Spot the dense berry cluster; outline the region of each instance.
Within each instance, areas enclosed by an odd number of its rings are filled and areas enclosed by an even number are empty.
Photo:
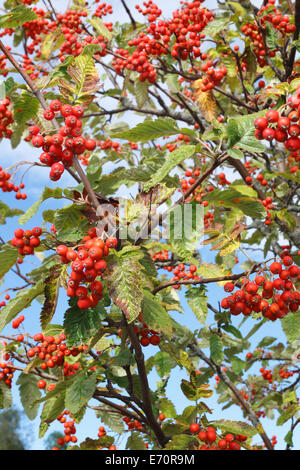
[[[56,337],[50,335],[46,336],[42,333],[37,333],[32,337],[37,344],[33,347],[27,350],[27,356],[30,358],[38,357],[42,362],[39,367],[43,370],[51,369],[59,366],[63,366],[63,372],[64,376],[68,376],[75,375],[81,366],[80,363],[76,363],[68,364],[65,359],[70,356],[75,357],[85,350],[85,346],[69,349],[65,342],[66,337],[63,333]],[[46,388],[47,382],[43,381],[38,384],[39,388]],[[53,384],[49,384],[51,389],[54,389]]]
[[[21,256],[32,255],[34,254],[34,249],[40,245],[40,237],[42,233],[42,229],[40,227],[36,227],[31,230],[24,230],[20,228],[16,229],[14,233],[14,237],[11,241],[12,245],[18,248],[18,251]]]
[[[267,50],[264,41],[263,34],[267,27],[275,28],[283,36],[294,33],[296,28],[294,24],[291,23],[292,18],[288,15],[283,15],[281,11],[274,6],[276,0],[269,0],[267,4],[261,7],[258,13],[256,22],[247,24],[242,26],[241,30],[245,35],[245,36],[250,38],[252,42],[254,52],[261,67],[265,66],[267,63],[265,58],[267,53],[268,53],[270,57],[274,57],[277,49]]]
[[[223,437],[218,437],[214,427],[210,426],[201,429],[198,423],[195,422],[190,425],[190,432],[197,435],[200,441],[201,441],[205,444],[199,446],[199,450],[240,450],[240,446],[239,442],[243,442],[246,441],[247,437],[242,435],[235,435],[228,433]]]
[[[11,110],[9,109],[10,103],[10,99],[7,97],[1,101],[0,104],[0,139],[4,137],[10,139],[12,135],[12,130],[8,128],[14,121],[13,114]]]
[[[12,363],[10,362],[0,362],[0,381],[3,381],[5,385],[11,388],[12,384],[13,375],[15,371],[15,370]]]
[[[172,20],[165,20],[159,19],[162,12],[152,0],[143,3],[145,10],[137,5],[137,10],[147,18],[150,24],[146,31],[140,33],[136,38],[129,40],[128,45],[135,48],[134,52],[130,53],[124,49],[120,49],[116,51],[117,56],[114,57],[113,64],[117,73],[122,74],[124,69],[134,70],[139,73],[139,79],[143,82],[147,80],[153,84],[157,78],[155,67],[152,63],[152,58],[170,54],[173,58],[185,60],[190,56],[197,58],[201,56],[200,46],[205,36],[201,33],[205,27],[213,18],[213,13],[205,8],[201,8],[202,1],[182,2],[182,7],[174,12]],[[217,80],[218,71],[211,70],[211,76]]]
[[[274,140],[284,144],[285,149],[291,152],[287,166],[290,166],[290,172],[294,173],[299,170],[299,164],[300,158],[299,156],[300,144],[300,88],[299,86],[296,93],[290,96],[287,101],[287,104],[282,112],[272,109],[268,110],[264,116],[258,118],[253,122],[256,128],[255,135],[258,140],[266,140],[270,142]],[[260,183],[263,184],[263,179]]]
[[[66,168],[72,167],[74,155],[78,155],[83,154],[86,150],[91,151],[96,148],[96,141],[93,139],[86,139],[82,137],[82,123],[80,119],[85,111],[81,105],[72,106],[68,105],[64,105],[58,100],[52,100],[48,109],[44,111],[44,118],[50,121],[54,119],[56,114],[59,112],[64,119],[64,126],[62,126],[57,134],[43,136],[40,132],[39,127],[35,125],[28,127],[29,134],[28,139],[31,140],[33,146],[37,148],[42,148],[43,152],[40,156],[41,163],[51,167],[50,178],[53,181],[58,181]]]
[[[270,274],[274,277],[271,281],[266,275],[257,275],[252,283],[249,279],[242,279],[242,288],[240,288],[233,294],[223,299],[221,303],[222,308],[229,309],[232,315],[237,315],[242,314],[246,316],[254,312],[258,313],[261,312],[263,316],[273,321],[277,319],[285,316],[290,312],[294,312],[298,311],[300,304],[300,294],[295,285],[299,279],[300,273],[299,267],[293,264],[293,260],[286,251],[281,254],[282,259],[281,262],[274,261],[269,267]],[[232,293],[235,287],[231,281],[224,285],[225,292]],[[281,295],[278,291],[282,291]],[[261,290],[260,294],[257,292]],[[278,275],[278,277],[273,276]]]
[[[103,296],[103,284],[95,278],[101,277],[106,268],[106,261],[103,259],[109,254],[109,248],[116,248],[118,241],[114,238],[108,238],[105,243],[101,238],[97,238],[97,233],[95,228],[89,230],[89,234],[82,239],[82,244],[75,249],[70,248],[65,245],[60,245],[55,249],[60,256],[62,263],[67,264],[71,263],[71,274],[68,283],[67,295],[70,297],[78,297],[78,308],[86,309],[96,306]]]

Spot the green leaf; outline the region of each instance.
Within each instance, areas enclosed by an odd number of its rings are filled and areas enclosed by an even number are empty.
[[[212,361],[218,364],[222,362],[224,358],[223,350],[223,346],[221,338],[216,334],[212,334],[210,337],[210,357]]]
[[[173,330],[172,325],[172,320],[170,316],[165,309],[160,303],[155,296],[154,296],[148,291],[144,289],[144,295],[142,303],[142,315],[145,322],[149,328],[154,330],[165,335],[171,339]]]
[[[62,273],[66,274],[66,266],[59,264],[61,265],[56,265],[50,270],[50,274],[45,280],[45,288],[44,292],[45,298],[44,304],[40,316],[40,320],[42,329],[44,330],[53,317],[56,309],[58,298],[59,287],[60,287]]]
[[[165,447],[166,450],[185,450],[190,449],[190,445],[191,443],[195,438],[196,437],[186,434],[178,434],[174,436],[173,436],[171,441],[168,442]]]
[[[223,329],[229,333],[233,334],[236,337],[242,339],[242,335],[239,330],[232,325],[223,325],[222,328]]]
[[[219,190],[217,189],[210,193],[206,195],[206,199],[210,201],[215,201],[219,203],[219,205],[226,207],[230,207],[234,209],[238,209],[248,216],[254,218],[263,218],[265,215],[265,210],[261,203],[257,199],[257,197],[246,196],[237,190],[235,188],[233,184],[232,188],[224,190]]]
[[[123,422],[113,408],[110,409],[113,411],[106,411],[110,408],[106,405],[103,405],[103,409],[102,411],[101,406],[97,408],[96,414],[97,418],[100,418],[102,423],[110,428],[112,432],[115,432],[119,434],[123,434],[124,430]]]
[[[37,114],[39,107],[39,101],[33,96],[27,92],[23,92],[19,97],[14,104],[14,117],[17,124],[22,125],[26,124],[31,118]]]
[[[34,299],[43,292],[44,288],[44,281],[40,281],[35,285],[26,289],[20,290],[14,298],[10,300],[8,304],[1,310],[0,323],[0,332],[4,327],[4,326],[14,319],[17,314],[29,307]]]
[[[165,118],[159,118],[153,121],[145,121],[139,124],[134,128],[128,131],[115,135],[115,137],[126,140],[134,142],[144,142],[165,136],[177,135],[181,132],[180,128],[176,124],[173,119]]]
[[[25,412],[28,418],[31,420],[35,419],[37,415],[39,407],[39,403],[35,403],[33,406],[33,403],[41,397],[41,392],[38,387],[37,384],[40,378],[32,374],[27,374],[21,373],[16,384],[20,385],[19,389],[21,401]]]
[[[272,24],[268,21],[267,20],[265,24],[266,36],[266,43],[267,47],[271,50],[278,49],[278,42],[282,36],[278,30],[274,28]]]
[[[48,424],[52,422],[64,411],[65,407],[65,393],[61,393],[57,396],[55,396],[47,400],[44,405],[41,414],[41,422]],[[46,428],[45,433],[47,429],[48,428]]]
[[[95,391],[97,382],[97,374],[86,375],[86,372],[80,372],[75,378],[70,386],[66,390],[65,402],[65,406],[71,413],[75,417],[82,408],[82,407],[86,405],[92,397]]]
[[[26,7],[23,5],[19,5],[11,10],[8,14],[0,16],[0,28],[14,28],[25,23],[32,21],[38,18],[37,14],[30,8]]]
[[[7,409],[11,407],[12,403],[12,394],[10,388],[3,382],[5,381],[0,381],[0,409]]]
[[[227,150],[227,153],[230,157],[240,159],[244,157],[244,155],[242,151],[238,149],[234,148]]]
[[[176,411],[175,407],[172,402],[168,399],[164,397],[161,401],[159,407],[160,412],[164,414],[166,417],[167,418],[175,418],[176,416]]]
[[[262,114],[261,112],[252,114],[234,117],[230,117],[228,120],[227,130],[228,136],[228,147],[230,148],[234,146],[238,147],[250,152],[255,153],[260,153],[265,151],[265,146],[261,142],[256,139],[255,134],[254,120]]]
[[[73,300],[69,300],[70,308],[66,311],[63,324],[68,344],[69,346],[80,345],[86,342],[101,328],[101,321],[108,315],[100,302],[95,308],[90,308],[86,310],[78,308],[77,302]]]
[[[114,443],[114,438],[111,436],[105,435],[98,439],[97,440],[89,438],[86,438],[85,441],[80,444],[80,450],[100,450],[104,448],[107,448]],[[72,446],[71,450],[74,447]]]
[[[289,342],[292,343],[300,338],[300,313],[299,311],[294,313],[289,313],[288,315],[281,319],[281,322],[282,328]]]
[[[68,235],[70,231],[75,229],[76,240],[80,240],[85,234],[87,230],[88,224],[87,219],[83,215],[82,210],[82,206],[74,204],[71,204],[61,209],[56,211],[54,218],[54,224],[57,231],[57,235],[60,240],[64,241],[65,236],[68,240]]]
[[[148,99],[148,86],[147,82],[141,82],[138,77],[135,81],[134,87],[134,91],[138,107],[141,108],[142,108],[147,101]]]
[[[235,435],[239,434],[244,435],[248,437],[252,437],[258,433],[258,430],[257,430],[252,426],[246,423],[238,421],[222,420],[217,420],[219,421],[214,421],[213,425],[219,428],[222,432],[231,433],[235,434]]]
[[[171,358],[169,354],[163,351],[159,351],[154,357],[154,364],[158,374],[161,378],[163,378],[170,375],[170,372],[173,367],[176,366],[176,362]]]
[[[6,218],[9,217],[13,217],[17,215],[20,215],[24,213],[22,210],[14,208],[11,208],[1,201],[0,202],[0,224],[5,224],[6,222]]]
[[[142,286],[141,265],[138,261],[143,257],[143,253],[138,247],[128,246],[113,255],[110,255],[107,259],[107,267],[103,276],[103,280],[107,281],[110,296],[113,301],[124,313],[128,321],[131,322],[138,316],[141,310],[141,305],[143,297]]]
[[[232,358],[231,364],[232,362],[232,368],[233,372],[239,375],[242,371],[243,370],[246,362],[235,356]]]
[[[276,426],[277,425],[278,426],[284,425],[283,424],[294,416],[299,410],[300,412],[300,405],[296,404],[292,404],[282,413],[281,414],[277,420]]]
[[[229,18],[225,17],[219,17],[221,18],[216,18],[211,21],[207,24],[202,32],[205,36],[209,36],[212,38],[216,37],[221,31],[225,29],[227,30],[228,28],[228,23],[230,22]]]
[[[150,179],[150,181],[145,184],[144,188],[146,192],[150,190],[151,187],[155,186],[163,180],[170,172],[174,168],[188,158],[190,158],[195,152],[196,147],[192,145],[184,145],[169,153],[165,161],[160,169],[155,173],[153,175]]]
[[[111,40],[113,36],[113,33],[110,31],[108,29],[105,25],[103,21],[100,17],[96,17],[98,18],[89,19],[88,21],[93,27],[98,34],[109,40]]]
[[[126,449],[135,450],[146,450],[146,448],[142,437],[141,436],[141,435],[136,432],[132,432],[127,441],[126,445]]]
[[[16,263],[19,256],[18,251],[16,248],[9,244],[4,244],[6,245],[1,245],[0,252],[0,279],[4,278],[3,277],[11,268]],[[3,311],[2,309],[1,313],[1,315]]]
[[[198,287],[193,287],[187,290],[185,294],[189,305],[194,313],[196,317],[201,324],[205,324],[208,311],[207,302],[207,298],[204,286]]]

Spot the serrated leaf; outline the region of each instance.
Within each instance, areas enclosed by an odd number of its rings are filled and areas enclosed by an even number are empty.
[[[36,418],[38,411],[39,407],[39,403],[32,404],[41,397],[41,392],[37,385],[39,378],[32,374],[27,374],[21,373],[16,384],[20,386],[19,388],[20,396],[24,411],[29,419],[32,420]]]
[[[202,32],[205,36],[209,36],[212,38],[216,37],[221,31],[228,27],[228,23],[231,21],[228,18],[224,17],[219,17],[221,18],[216,18],[211,21],[207,24]]]
[[[23,5],[19,5],[11,10],[8,14],[0,16],[0,28],[14,28],[25,23],[32,21],[38,18],[37,14],[33,10],[32,8],[29,8]]]
[[[37,98],[26,92],[23,92],[15,102],[14,105],[14,116],[15,120],[19,126],[26,124],[31,118],[37,114],[39,107],[39,102]]]
[[[126,445],[126,449],[135,450],[146,450],[143,439],[140,434],[139,434],[136,432],[132,432],[127,441]]]
[[[173,436],[171,441],[168,442],[165,447],[166,450],[185,450],[190,449],[190,445],[193,440],[195,439],[194,436],[189,435],[185,434],[178,434],[174,436]]]
[[[4,278],[3,277],[11,268],[16,263],[19,256],[18,251],[16,248],[9,244],[4,244],[6,245],[1,245],[0,254],[0,279]]]
[[[172,320],[170,316],[165,309],[160,303],[158,299],[145,289],[142,302],[142,315],[145,322],[149,328],[154,330],[160,333],[163,333],[166,337],[171,338],[173,330],[172,325]]]
[[[243,115],[236,117],[230,117],[228,120],[227,130],[228,136],[228,148],[236,147],[241,148],[250,152],[255,153],[260,153],[265,151],[265,146],[255,137],[255,133],[254,120],[261,115],[261,112],[248,115]]]
[[[176,362],[171,358],[169,354],[163,351],[159,351],[154,357],[154,364],[158,374],[161,378],[163,378],[170,375],[170,372],[172,368],[176,365]]]
[[[172,119],[166,118],[159,118],[153,121],[145,121],[139,124],[131,130],[115,135],[115,137],[126,140],[134,142],[144,142],[165,136],[178,135],[181,131],[180,129]]]
[[[279,426],[280,426],[293,417],[296,413],[300,411],[300,405],[296,404],[292,404],[278,417],[276,425]]]
[[[210,357],[212,361],[218,364],[222,362],[224,358],[223,349],[223,344],[221,338],[216,334],[212,334],[210,337]]]
[[[176,416],[176,410],[174,405],[169,399],[165,398],[163,398],[160,403],[159,408],[160,412],[164,414],[166,418],[175,418]]]
[[[97,418],[100,418],[102,423],[107,426],[111,429],[111,431],[118,433],[119,435],[123,433],[124,431],[124,426],[119,414],[115,412],[115,411],[112,407],[110,412],[109,410],[108,412],[109,408],[107,405],[103,405],[103,409],[102,411],[101,406],[97,408],[96,414]]]
[[[78,308],[76,301],[69,301],[70,308],[66,311],[63,324],[68,344],[71,346],[80,345],[86,342],[98,331],[101,326],[101,320],[105,318],[107,314],[102,304],[100,302],[95,308],[83,309]]]
[[[208,311],[207,298],[204,287],[202,286],[198,287],[193,287],[187,290],[185,294],[189,305],[194,313],[196,317],[201,324],[205,324]]]
[[[244,435],[248,437],[252,437],[258,433],[258,430],[257,430],[252,426],[246,423],[239,421],[222,420],[218,420],[213,422],[213,424],[224,432],[231,433],[235,435],[239,434]]]
[[[142,251],[133,247],[126,247],[117,253],[107,258],[107,267],[102,278],[108,283],[109,294],[114,303],[123,311],[128,321],[131,322],[140,314],[142,299],[143,299],[142,286],[141,265],[139,261],[143,256]]]
[[[71,413],[75,417],[82,408],[82,407],[86,405],[92,397],[95,391],[97,382],[97,374],[94,373],[88,376],[86,372],[80,372],[75,378],[70,386],[66,390],[65,402],[65,406]]]
[[[282,328],[289,342],[292,343],[300,338],[300,313],[299,311],[294,313],[290,313],[283,318],[282,317],[281,322]]]
[[[11,407],[12,403],[12,396],[11,389],[5,384],[3,380],[1,381],[0,382],[0,409],[7,409]]]
[[[208,122],[211,122],[215,117],[216,119],[217,113],[216,109],[217,107],[216,102],[212,91],[210,90],[206,91],[202,91],[203,79],[199,79],[193,82],[192,86],[194,90],[194,95],[196,99],[199,109],[201,113]]]
[[[111,40],[113,36],[112,32],[108,30],[103,21],[100,17],[96,17],[98,18],[93,18],[87,21],[91,24],[98,34],[109,40]]]
[[[56,309],[58,299],[58,295],[61,279],[62,273],[66,274],[66,266],[59,264],[61,265],[56,265],[52,268],[51,268],[49,276],[45,280],[45,287],[44,291],[45,299],[43,307],[40,315],[40,319],[42,330],[44,330],[53,317]]]
[[[19,291],[15,297],[15,298],[11,299],[7,305],[1,310],[0,323],[0,332],[4,327],[4,326],[14,319],[17,314],[29,307],[34,299],[43,292],[44,288],[44,281],[39,281],[33,286],[29,288]]]
[[[151,187],[155,186],[163,180],[170,172],[174,168],[185,160],[191,157],[195,153],[196,147],[192,145],[183,145],[177,149],[167,155],[167,157],[161,168],[151,177],[149,182],[146,183],[144,187],[145,191],[149,191]]]

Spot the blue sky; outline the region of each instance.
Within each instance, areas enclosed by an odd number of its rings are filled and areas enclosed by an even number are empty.
[[[52,187],[57,187],[58,183],[53,183],[48,179],[49,169],[33,168],[26,176],[24,181],[26,185],[25,190],[29,198],[25,201],[17,202],[12,193],[1,194],[1,200],[12,206],[19,207],[26,210],[37,200],[45,185]],[[3,139],[0,144],[1,148],[0,157],[0,164],[4,169],[19,160],[37,160],[40,152],[25,143],[20,144],[17,149],[12,150],[9,141]],[[168,387],[168,396],[175,404],[179,412],[186,406],[191,404],[180,391],[180,381],[185,375],[179,368],[170,381]],[[79,441],[84,440],[87,436],[96,438],[100,422],[94,418],[94,412],[88,410],[84,420],[77,427],[77,436]],[[229,410],[220,411],[220,407],[216,401],[217,395],[207,400],[207,406],[215,410],[211,418],[222,419],[242,419],[242,413],[236,405]],[[31,307],[26,310],[24,326],[26,331],[33,333],[40,330],[39,322],[40,304],[34,301]],[[181,293],[184,314],[174,313],[173,318],[183,324],[188,325],[190,329],[199,329],[199,324],[184,300],[184,296]],[[255,335],[255,344],[266,335],[278,337],[279,340],[284,341],[284,337],[281,330],[279,320],[274,323],[270,322]],[[62,203],[51,199],[43,203],[37,215],[32,218],[24,227],[31,228],[41,224],[41,215],[43,210],[61,207]],[[9,219],[7,226],[0,226],[0,235],[6,240],[10,240],[17,225],[17,219]],[[157,0],[157,4],[161,7],[167,18],[175,8],[179,6],[179,1],[169,0]],[[43,443],[38,440],[38,430],[39,422],[37,418],[32,422],[33,432],[31,443],[31,449],[43,449]],[[219,286],[209,285],[208,296],[212,304],[217,307],[217,300],[222,298],[223,291]],[[53,323],[58,323],[62,321],[67,304],[65,296],[61,295]],[[111,0],[115,11],[112,20],[124,21],[125,16],[118,0]],[[24,272],[30,272],[34,267],[39,265],[38,259],[34,257],[28,257],[24,266]],[[0,292],[11,285],[17,285],[18,279],[12,274],[7,274],[4,285],[0,286]],[[59,183],[59,185],[65,187],[74,185],[74,180],[65,172]],[[277,435],[279,443],[277,449],[284,447],[283,438],[288,430],[288,425],[282,427]],[[267,419],[263,419],[262,422],[271,437],[274,433],[273,424]],[[204,263],[213,261],[211,253],[206,249],[201,251]],[[61,9],[69,2],[62,0],[52,0],[55,7]],[[244,333],[250,329],[253,324],[249,319],[240,330]],[[56,422],[51,425],[50,432],[54,430],[63,430],[63,426]],[[203,4],[211,8],[216,8],[216,1],[208,1]],[[155,373],[151,373],[150,378],[151,384],[160,379]],[[16,405],[21,407],[18,394],[14,392],[14,400]],[[299,443],[300,431],[296,431],[294,441]],[[122,187],[119,193],[126,196],[128,192]],[[234,325],[238,326],[241,318],[234,318]],[[144,351],[150,353],[158,349],[150,348]],[[124,439],[120,440],[119,448],[124,445]],[[208,324],[212,322],[212,316],[208,315]],[[141,15],[135,14],[137,20],[142,20]],[[129,5],[139,3],[128,0]],[[8,326],[5,330],[7,334],[11,330]],[[134,117],[129,125],[134,125]],[[243,257],[239,257],[242,262]],[[214,378],[211,383],[215,383]]]

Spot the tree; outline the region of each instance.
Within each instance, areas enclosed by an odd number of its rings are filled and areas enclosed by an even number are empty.
[[[300,380],[299,358],[300,314],[300,221],[299,217],[300,177],[300,111],[299,52],[300,2],[268,0],[258,6],[248,2],[219,2],[217,11],[201,0],[180,2],[168,20],[152,0],[132,8],[126,0],[120,1],[129,20],[113,23],[105,20],[113,11],[110,5],[75,0],[54,5],[48,0],[37,6],[30,0],[7,0],[0,24],[1,74],[0,130],[2,139],[10,139],[13,150],[26,141],[34,161],[20,161],[0,170],[0,186],[5,198],[1,205],[1,223],[8,224],[6,218],[19,216],[17,226],[5,240],[1,238],[0,275],[4,282],[0,321],[3,360],[0,375],[1,407],[11,406],[11,386],[18,388],[25,413],[32,420],[40,413],[40,439],[55,419],[64,424],[64,435],[56,445],[84,449],[116,449],[115,436],[129,432],[126,449],[274,449],[277,431],[288,422],[289,430],[284,437],[287,449],[294,447],[293,434],[300,421],[297,393]],[[49,173],[49,182],[38,199],[26,210],[25,176],[33,166]],[[90,407],[101,421],[98,436],[91,435],[82,443],[77,442],[76,429]],[[214,420],[206,400],[215,393],[224,408],[239,406],[244,418],[239,421],[222,419],[222,409]],[[179,369],[186,372],[176,391],[192,403],[183,410],[168,398],[168,382]],[[40,331],[18,331],[31,305],[40,309]],[[268,336],[256,341],[258,331],[274,323],[286,339]],[[263,427],[264,416],[274,419],[274,436],[270,438]],[[35,253],[41,262],[36,269],[22,268]],[[58,320],[58,311],[66,298],[69,304],[62,323]],[[191,309],[199,323],[195,331],[186,319]],[[225,292],[222,298],[212,294],[211,286],[220,286]],[[161,380],[155,385],[149,377],[155,369]],[[41,225],[34,228],[29,220],[37,214]],[[64,178],[67,173],[75,182],[66,188]],[[174,320],[174,312],[185,313],[181,322]],[[12,192],[19,203],[17,209],[11,207]],[[13,274],[21,283],[6,282]],[[203,253],[209,253],[209,262],[202,262]],[[46,211],[43,203],[50,199],[52,204]],[[14,180],[24,167],[20,183]]]
[[[19,410],[15,408],[11,408],[0,413],[0,450],[25,450],[27,446],[27,439],[24,433],[24,414]]]

